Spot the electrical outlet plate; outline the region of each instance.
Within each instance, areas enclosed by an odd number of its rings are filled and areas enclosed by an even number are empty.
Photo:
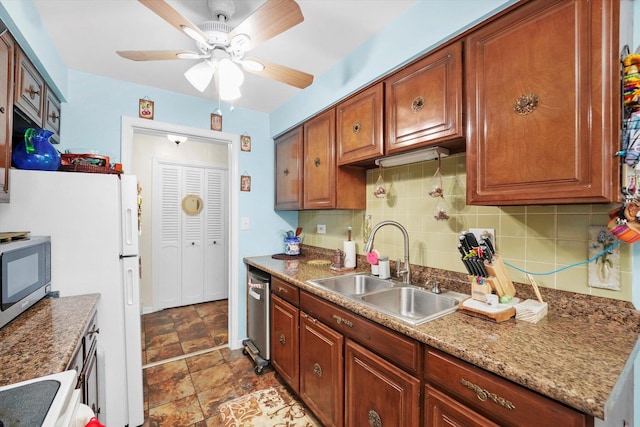
[[[326,234],[326,225],[324,224],[317,224],[317,234]]]
[[[477,240],[480,240],[482,235],[488,233],[495,248],[496,243],[495,236],[495,229],[489,228],[470,228],[469,231],[470,232],[474,234]]]

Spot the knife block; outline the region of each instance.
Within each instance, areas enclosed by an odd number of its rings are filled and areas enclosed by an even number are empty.
[[[498,254],[495,254],[493,258],[492,263],[484,262],[485,268],[489,276],[495,279],[491,281],[492,286],[499,297],[506,295],[513,297],[515,296],[516,291],[504,264],[501,258]]]

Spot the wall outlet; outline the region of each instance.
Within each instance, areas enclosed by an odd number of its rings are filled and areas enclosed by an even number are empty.
[[[470,227],[469,232],[473,233],[478,241],[480,240],[482,235],[485,234],[489,234],[492,243],[493,243],[495,249],[496,242],[495,237],[495,229],[489,228],[471,228]]]
[[[324,224],[317,224],[317,234],[326,234],[326,225]]]

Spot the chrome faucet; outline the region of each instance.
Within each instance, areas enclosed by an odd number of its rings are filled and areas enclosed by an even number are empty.
[[[400,224],[394,221],[386,220],[375,225],[372,229],[368,240],[365,245],[364,250],[365,253],[369,253],[373,247],[373,243],[376,232],[382,227],[386,225],[392,225],[400,229],[404,237],[404,268],[400,269],[400,263],[398,260],[396,276],[398,277],[403,276],[403,284],[410,284],[409,243],[409,237],[406,229]]]

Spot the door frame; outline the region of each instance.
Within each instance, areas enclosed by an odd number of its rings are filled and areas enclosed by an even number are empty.
[[[238,175],[239,135],[202,129],[126,116],[121,117],[121,150],[120,157],[124,172],[131,169],[132,165],[134,132],[165,137],[167,133],[178,134],[186,136],[191,140],[209,143],[227,144],[229,148],[228,153],[228,199],[229,203],[227,220],[229,233],[228,252],[229,289],[228,306],[228,342],[231,349],[241,348],[238,330],[239,317],[237,311],[238,301],[237,301],[239,277],[238,266],[239,242],[239,227],[238,220],[239,204],[238,199],[239,185],[238,181],[230,178]]]

